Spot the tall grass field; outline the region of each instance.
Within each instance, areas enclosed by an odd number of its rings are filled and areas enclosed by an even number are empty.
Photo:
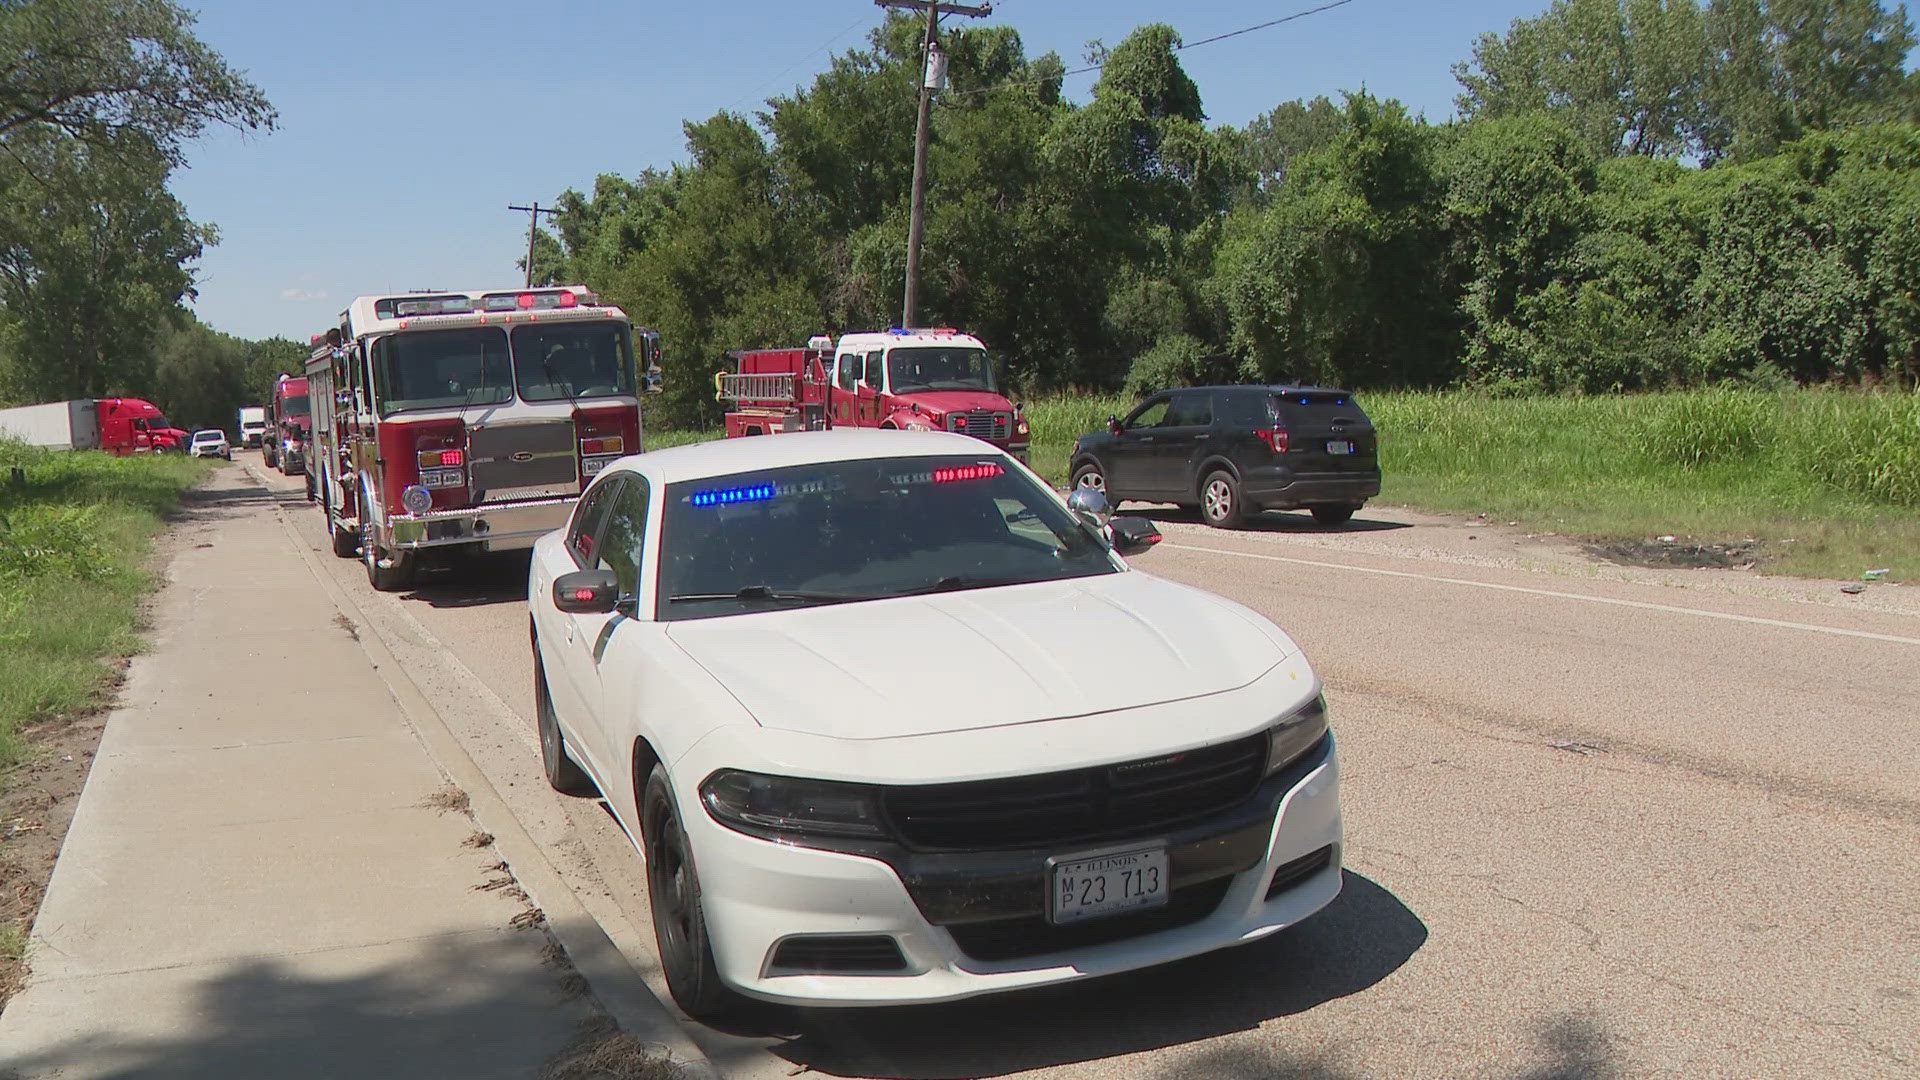
[[[143,567],[152,540],[185,490],[209,471],[206,463],[174,455],[116,458],[97,452],[56,453],[0,440],[0,770],[17,762],[25,751],[19,733],[23,725],[97,706],[112,674],[105,661],[137,652],[141,600],[155,583]],[[11,480],[12,469],[23,469],[24,483]]]
[[[1858,579],[1866,570],[1887,569],[1889,580],[1920,581],[1920,394],[1905,392],[1701,390],[1638,395],[1500,398],[1465,392],[1362,392],[1356,397],[1379,429],[1383,490],[1378,502],[1438,512],[1478,514],[1580,539],[1644,541],[1668,534],[1691,543],[1758,540],[1760,569],[1781,573]],[[1133,407],[1134,399],[1119,395],[1077,394],[1030,399],[1027,405],[1034,432],[1032,464],[1043,476],[1064,485],[1073,441]],[[716,437],[718,432],[649,432],[649,449]]]

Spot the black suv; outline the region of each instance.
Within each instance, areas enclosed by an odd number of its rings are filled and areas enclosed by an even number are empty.
[[[1239,526],[1248,514],[1270,509],[1309,508],[1318,522],[1341,524],[1380,490],[1375,428],[1347,391],[1313,387],[1269,386],[1217,386],[1174,389],[1149,396],[1124,419],[1109,417],[1107,433],[1088,433],[1077,440],[1069,463],[1073,487],[1102,488],[1113,506],[1125,500],[1173,503],[1199,512],[1209,525],[1226,528]]]

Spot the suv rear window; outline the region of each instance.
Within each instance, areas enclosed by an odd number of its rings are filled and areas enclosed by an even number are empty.
[[[1335,391],[1291,391],[1272,395],[1273,407],[1286,426],[1291,427],[1304,422],[1325,423],[1339,417],[1355,422],[1371,423],[1351,394]]]

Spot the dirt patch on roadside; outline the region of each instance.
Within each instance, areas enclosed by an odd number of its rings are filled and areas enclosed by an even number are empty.
[[[23,953],[25,939],[58,856],[105,725],[105,712],[87,716],[51,721],[20,730],[32,756],[0,778],[0,935],[0,1009],[22,985],[28,973]]]
[[[1760,541],[1751,539],[1717,542],[1655,539],[1649,540],[1620,540],[1589,542],[1581,545],[1590,555],[1615,564],[1654,568],[1684,568],[1752,569],[1766,562],[1767,555]]]

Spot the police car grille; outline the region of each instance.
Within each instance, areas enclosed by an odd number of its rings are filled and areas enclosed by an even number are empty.
[[[1108,766],[1023,777],[943,785],[893,787],[883,792],[884,809],[902,841],[920,849],[1004,849],[1141,834],[1180,825],[1227,810],[1248,797],[1258,787],[1266,761],[1267,739],[1264,734],[1186,752]]]

